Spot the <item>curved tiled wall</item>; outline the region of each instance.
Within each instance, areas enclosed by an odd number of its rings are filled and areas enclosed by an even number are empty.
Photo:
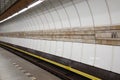
[[[0,33],[13,32],[27,31],[44,30],[42,31],[46,30],[55,29],[53,30],[68,28],[72,29],[73,28],[84,28],[93,27],[93,29],[96,27],[105,27],[117,25],[120,25],[120,15],[119,17],[120,11],[120,0],[46,0],[41,4],[29,10],[28,11],[17,16],[12,19],[0,24]],[[103,69],[112,71],[120,74],[120,64],[119,60],[120,52],[120,46],[107,45],[93,44],[84,43],[76,42],[53,41],[49,40],[40,40],[32,39],[20,38],[4,37],[0,37],[0,40],[26,47],[41,51],[47,52],[47,53],[63,57],[70,59],[87,64],[98,67]]]

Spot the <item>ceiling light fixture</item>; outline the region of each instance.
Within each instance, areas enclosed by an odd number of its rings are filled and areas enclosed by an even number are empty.
[[[31,8],[36,6],[44,1],[45,0],[39,0],[30,5],[26,8],[23,9],[12,15],[8,17],[3,20],[0,21],[0,23],[1,23],[14,17],[26,11]]]

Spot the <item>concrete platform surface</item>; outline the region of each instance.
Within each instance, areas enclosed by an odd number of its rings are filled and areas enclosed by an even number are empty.
[[[12,53],[1,48],[0,49],[0,80],[61,80],[61,79],[50,73],[31,63],[13,54]]]

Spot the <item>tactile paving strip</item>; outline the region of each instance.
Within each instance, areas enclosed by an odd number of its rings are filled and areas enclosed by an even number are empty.
[[[28,77],[31,79],[29,80],[37,80],[37,78],[35,77],[29,72],[25,70],[19,65],[17,63],[13,63],[13,65],[23,73]]]

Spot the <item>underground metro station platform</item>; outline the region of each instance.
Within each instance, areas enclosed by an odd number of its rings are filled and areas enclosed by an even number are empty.
[[[120,11],[120,0],[0,0],[0,80],[120,80],[120,15],[119,17]]]

